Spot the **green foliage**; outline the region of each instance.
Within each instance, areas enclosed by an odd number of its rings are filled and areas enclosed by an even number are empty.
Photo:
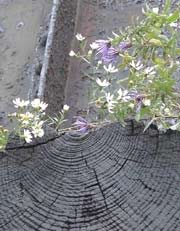
[[[179,54],[180,56],[179,37],[180,28],[179,24],[180,18],[180,13],[179,9],[172,11],[171,6],[171,1],[167,0],[162,10],[157,7],[151,8],[147,5],[143,12],[144,16],[141,22],[138,19],[135,25],[127,27],[124,31],[120,31],[120,34],[113,33],[114,37],[109,39],[112,48],[118,50],[118,57],[116,58],[115,67],[111,67],[112,70],[118,68],[118,73],[110,72],[105,71],[108,68],[101,65],[95,65],[94,70],[101,72],[101,77],[96,75],[93,77],[95,82],[97,82],[96,86],[92,85],[95,93],[94,102],[95,105],[104,116],[104,119],[115,120],[120,121],[123,125],[126,119],[134,118],[138,121],[140,120],[144,121],[146,130],[152,123],[157,125],[160,130],[166,131],[167,129],[180,130],[180,96],[176,82],[180,69]],[[97,56],[95,54],[94,59],[84,55],[85,46],[82,53],[78,52],[76,57],[86,59],[90,65],[94,65]],[[125,42],[132,45],[122,51],[117,47]],[[125,71],[126,75],[123,80],[120,76],[121,71]],[[110,84],[106,86],[101,86],[104,80]],[[103,47],[99,48],[96,53],[102,52]],[[102,83],[97,81],[97,77],[101,79]],[[106,112],[102,113],[102,109]],[[92,53],[94,54],[94,49]]]
[[[9,134],[8,130],[1,126],[0,127],[0,151],[4,150],[6,146],[8,139]]]

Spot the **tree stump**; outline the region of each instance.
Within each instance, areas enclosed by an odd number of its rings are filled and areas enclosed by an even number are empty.
[[[42,231],[158,231],[180,231],[180,132],[169,132],[165,134],[159,134],[155,128],[149,128],[144,134],[142,125],[129,122],[126,128],[114,124],[82,136],[75,134],[65,134],[58,137],[52,134],[39,142],[28,146],[8,146],[7,153],[1,153],[0,158],[0,231],[29,231],[33,230]]]

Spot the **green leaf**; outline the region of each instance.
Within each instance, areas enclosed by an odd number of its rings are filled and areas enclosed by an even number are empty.
[[[135,119],[138,123],[140,121],[141,117],[141,113],[140,112],[135,115]]]
[[[158,57],[154,57],[153,60],[154,63],[161,66],[162,65],[163,65],[167,62],[163,59]]]
[[[166,0],[164,8],[164,13],[167,14],[169,12],[171,4],[171,0]]]
[[[179,18],[179,10],[176,10],[172,15],[167,18],[167,23],[169,23],[169,24],[173,22],[176,22]]]
[[[170,41],[169,40],[167,36],[161,34],[161,35],[158,36],[158,37],[166,42]]]
[[[162,46],[163,45],[161,41],[159,39],[155,39],[154,38],[150,39],[148,43],[151,45],[160,46]]]
[[[178,55],[180,55],[180,48],[176,48],[175,53]]]

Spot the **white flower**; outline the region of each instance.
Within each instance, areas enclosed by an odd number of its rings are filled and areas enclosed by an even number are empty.
[[[154,67],[147,67],[144,71],[145,74],[148,75],[153,75],[157,73],[154,71]]]
[[[41,111],[43,111],[47,108],[48,104],[45,103],[39,100],[41,99],[38,98],[34,99],[31,103],[32,107],[36,109],[39,109],[40,107]]]
[[[151,104],[151,103],[150,99],[145,99],[144,98],[143,103],[145,106],[150,106]]]
[[[40,104],[41,102],[39,98],[34,99],[31,103],[32,107],[35,108],[40,108]]]
[[[129,102],[127,101],[131,100],[131,96],[127,94],[129,93],[128,90],[124,90],[123,93],[122,100],[125,102]]]
[[[99,67],[102,63],[102,61],[100,59],[97,64],[98,64]]]
[[[82,41],[86,38],[84,37],[79,33],[77,33],[76,38],[77,40]]]
[[[69,56],[74,57],[72,56],[76,56],[76,54],[72,49],[69,54]]]
[[[22,123],[27,125],[31,120],[34,116],[32,113],[28,112],[24,113],[26,114],[21,114],[19,115],[22,122]]]
[[[118,93],[118,95],[117,100],[121,100],[125,102],[127,102],[131,100],[131,96],[127,94],[130,93],[126,90],[123,90],[120,88],[117,93]]]
[[[132,109],[134,109],[135,105],[133,103],[129,103],[128,107]]]
[[[33,139],[31,132],[29,130],[25,129],[24,132],[23,136],[25,140],[27,143],[31,143],[32,141],[32,137]]]
[[[180,122],[178,122],[172,126],[170,126],[171,131],[172,130],[176,130],[179,129],[180,125]]]
[[[63,106],[63,111],[68,111],[70,107],[66,104]]]
[[[20,114],[20,117],[22,115],[22,118],[29,119],[33,118],[33,114],[29,112],[27,112],[24,114]]]
[[[132,67],[138,71],[143,68],[143,63],[142,65],[141,61],[139,61],[136,63],[135,64],[134,59],[130,64]]]
[[[118,100],[120,100],[122,98],[123,94],[123,92],[121,88],[120,88],[117,93],[118,93],[117,101]]]
[[[89,50],[88,53],[89,56],[93,55],[92,54],[92,50]]]
[[[110,85],[110,84],[106,79],[102,81],[100,80],[102,79],[97,78],[96,81],[97,84],[102,87],[106,87]]]
[[[45,111],[46,107],[47,109],[48,104],[47,104],[43,102],[42,101],[40,105],[41,111]]]
[[[170,114],[170,109],[169,108],[165,108],[164,111],[166,114]]]
[[[158,14],[159,10],[159,8],[157,7],[155,7],[152,9],[153,13]]]
[[[105,93],[106,101],[109,102],[113,100],[114,95],[112,93],[112,95],[108,92],[109,93]]]
[[[171,28],[172,27],[177,27],[177,23],[175,22],[173,22],[169,24]]]
[[[29,103],[28,99],[27,101],[23,100],[19,99],[21,98],[15,98],[17,99],[13,100],[14,106],[16,108],[21,108],[27,106]]]
[[[119,69],[115,68],[115,66],[114,66],[110,63],[107,68],[105,65],[103,66],[106,72],[109,73],[114,73],[119,71],[117,70]]]
[[[105,93],[106,101],[107,101],[107,105],[109,113],[113,113],[113,108],[114,110],[115,104],[118,102],[114,100],[113,101],[114,96],[112,93],[112,95],[109,93]]]
[[[94,50],[98,49],[99,47],[99,45],[95,42],[94,42],[90,44],[91,49]]]
[[[16,117],[17,115],[17,113],[15,112],[8,115],[11,117]]]
[[[35,138],[37,137],[41,137],[40,138],[44,135],[44,130],[41,128],[36,128],[32,129],[32,132]]]
[[[42,137],[44,135],[44,131],[42,127],[42,126],[44,122],[45,121],[41,121],[38,123],[37,121],[32,128],[32,132],[35,138],[38,137]]]
[[[180,27],[179,23],[175,22],[173,22],[169,24],[170,26],[171,27],[180,29]]]

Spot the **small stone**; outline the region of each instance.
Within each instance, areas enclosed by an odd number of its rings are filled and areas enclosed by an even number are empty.
[[[16,29],[19,29],[23,27],[24,26],[24,22],[20,21],[22,22],[20,22],[16,25]]]
[[[4,33],[5,30],[4,29],[0,24],[0,33]]]

